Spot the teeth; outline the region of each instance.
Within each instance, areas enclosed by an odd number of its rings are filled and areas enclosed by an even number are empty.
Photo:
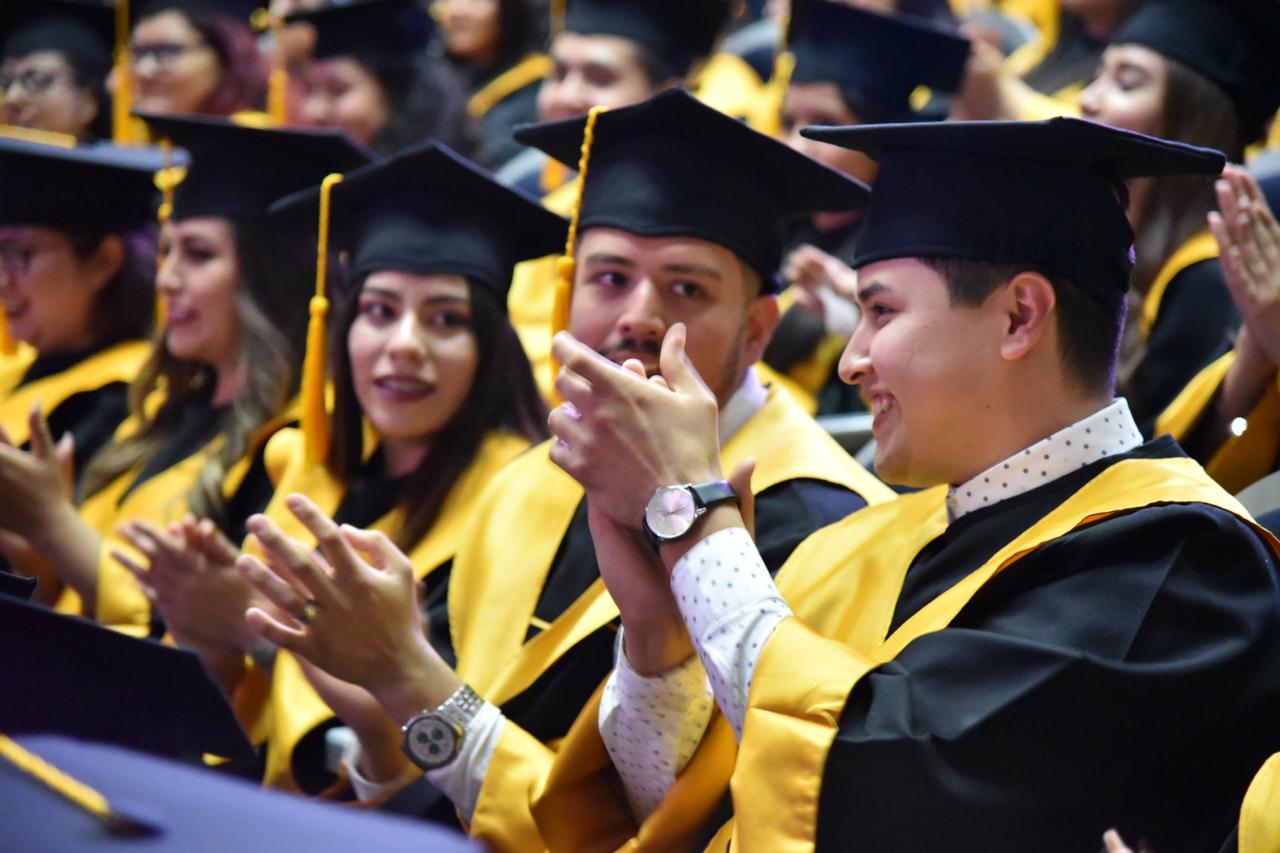
[[[874,417],[881,414],[889,408],[891,401],[886,397],[878,397],[873,402],[872,412]]]
[[[387,378],[380,380],[380,384],[392,390],[401,391],[418,391],[423,390],[427,387],[425,383],[417,380],[396,378]]]

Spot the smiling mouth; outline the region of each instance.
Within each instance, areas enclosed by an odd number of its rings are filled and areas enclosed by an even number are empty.
[[[374,387],[385,395],[395,400],[417,400],[428,396],[436,390],[434,385],[416,378],[396,377],[385,377],[374,380]]]
[[[886,395],[877,395],[868,400],[868,409],[873,418],[872,429],[874,430],[882,424],[885,417],[895,408],[896,402],[892,396]]]

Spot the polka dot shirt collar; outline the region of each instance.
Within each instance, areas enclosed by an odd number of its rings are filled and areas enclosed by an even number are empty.
[[[1141,444],[1143,439],[1124,398],[1117,398],[1108,406],[1076,423],[1061,430],[986,470],[967,482],[949,489],[946,499],[949,520],[954,521],[973,511],[1025,493],[1032,489],[1107,457],[1129,451]]]

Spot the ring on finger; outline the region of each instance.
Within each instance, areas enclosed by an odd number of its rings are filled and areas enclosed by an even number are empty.
[[[297,619],[303,626],[310,624],[317,614],[319,609],[317,603],[314,599],[310,599],[305,602]]]

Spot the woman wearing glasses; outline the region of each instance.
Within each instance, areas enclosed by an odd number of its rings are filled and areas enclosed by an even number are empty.
[[[248,23],[248,11],[241,17],[231,10],[245,4],[219,3],[213,0],[153,0],[141,6],[130,37],[132,105],[140,111],[165,114],[190,113],[229,116],[241,111],[261,109],[265,91],[266,67]]]

